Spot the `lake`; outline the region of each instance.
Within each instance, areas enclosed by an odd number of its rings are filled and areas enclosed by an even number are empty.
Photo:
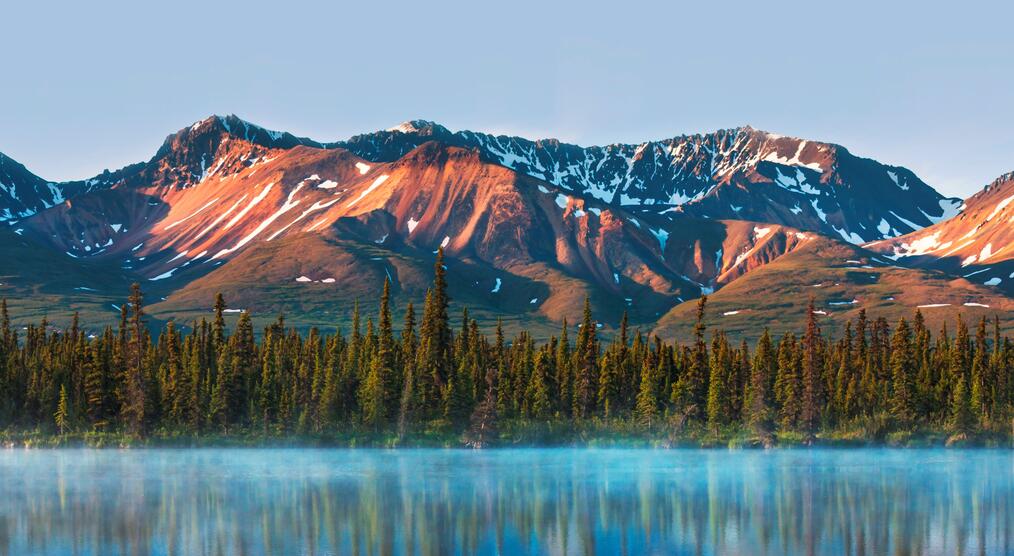
[[[256,554],[280,555],[369,554],[373,555],[518,554],[1014,554],[1014,452],[1002,450],[775,450],[771,451],[538,449],[493,450],[163,449],[111,450],[9,450],[0,451],[0,554],[146,555],[151,554],[209,555]]]

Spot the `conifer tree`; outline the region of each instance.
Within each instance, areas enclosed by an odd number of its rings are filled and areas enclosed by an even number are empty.
[[[544,419],[548,417],[551,411],[549,385],[549,374],[551,369],[550,354],[546,349],[541,349],[536,356],[533,371],[529,381],[526,393],[525,416],[536,419]]]
[[[823,364],[821,356],[820,331],[816,321],[816,311],[814,305],[814,298],[811,296],[807,310],[807,328],[802,342],[803,354],[802,380],[803,390],[803,401],[800,416],[800,425],[808,441],[812,442],[818,428],[823,398],[821,375]]]
[[[984,424],[989,421],[990,405],[990,391],[988,361],[989,356],[986,340],[986,319],[982,317],[977,326],[975,340],[972,355],[970,374],[971,390],[970,394],[972,410],[978,420]]]
[[[802,392],[795,336],[789,332],[779,341],[775,393],[779,411],[779,417],[780,425],[783,430],[794,430],[799,422],[801,411]]]
[[[727,340],[723,334],[717,334],[714,339],[712,353],[712,361],[710,365],[710,374],[708,382],[708,392],[706,404],[706,411],[708,424],[712,431],[716,432],[727,423],[730,415],[730,377],[732,370],[732,363]]]
[[[530,421],[605,416],[618,425],[627,417],[652,429],[668,415],[677,426],[702,410],[712,431],[738,434],[746,426],[764,444],[772,443],[776,419],[782,430],[803,432],[807,438],[865,416],[892,415],[884,424],[894,430],[915,426],[945,427],[957,434],[970,434],[980,427],[992,436],[1006,433],[1006,421],[1012,415],[1014,350],[995,319],[990,336],[981,320],[972,339],[960,317],[953,341],[945,324],[935,339],[918,311],[891,330],[882,317],[867,323],[864,311],[838,336],[821,336],[811,301],[807,330],[800,339],[788,332],[775,347],[767,330],[753,346],[743,341],[737,349],[719,329],[705,345],[702,300],[693,341],[685,345],[635,333],[630,342],[624,318],[612,342],[602,351],[588,302],[575,345],[570,344],[566,323],[559,336],[538,342],[524,329],[508,341],[499,320],[492,343],[466,311],[457,335],[439,318],[434,285],[429,292],[429,333],[416,336],[415,313],[409,305],[399,340],[393,337],[389,281],[381,297],[379,315],[368,320],[364,335],[356,309],[349,337],[339,332],[329,336],[312,327],[304,336],[280,318],[256,340],[249,313],[242,313],[231,335],[226,335],[223,322],[201,320],[186,328],[170,322],[154,337],[147,331],[139,286],[121,310],[121,326],[86,339],[89,324],[74,320],[61,332],[53,332],[47,321],[27,326],[23,339],[14,331],[0,301],[0,427],[52,428],[60,412],[67,432],[77,416],[91,428],[143,434],[202,434],[209,424],[227,434],[263,427],[264,432],[315,432],[327,436],[350,427],[364,426],[401,435],[430,421],[465,433],[466,443],[483,446],[496,436],[497,420],[511,417],[522,430]],[[420,395],[421,384],[443,376],[447,381],[428,399]],[[438,327],[447,331],[445,348],[432,348]],[[692,403],[698,382],[705,389],[703,406]],[[435,354],[441,362],[440,372],[432,372]],[[218,299],[216,314],[224,311],[224,301]]]
[[[0,342],[5,349],[9,351],[15,345],[13,340],[14,334],[11,325],[6,297],[0,299]]]
[[[465,439],[467,445],[476,448],[483,448],[496,438],[498,430],[497,396],[496,387],[498,381],[494,374],[498,371],[491,367],[487,372],[485,382],[486,386],[482,401],[477,406],[471,417],[469,429]]]
[[[61,385],[58,404],[54,417],[55,424],[60,435],[65,433],[69,425],[69,405],[66,387],[65,385]]]
[[[703,295],[698,301],[694,331],[694,343],[688,369],[673,386],[672,401],[678,412],[692,419],[699,419],[706,414],[707,379],[709,374],[708,364],[707,347],[704,338],[705,326],[704,319],[707,300],[707,296]]]
[[[402,331],[401,356],[403,372],[402,387],[399,403],[399,416],[398,425],[399,435],[404,435],[409,424],[415,417],[419,400],[417,391],[415,365],[416,360],[417,340],[415,334],[415,314],[413,305],[410,301],[407,307]]]
[[[754,434],[758,436],[764,444],[770,444],[772,440],[775,422],[773,382],[776,366],[775,354],[768,330],[766,328],[758,343],[751,371],[748,405],[748,421]]]
[[[642,362],[638,393],[636,399],[636,415],[639,422],[650,429],[658,419],[659,413],[659,383],[656,366],[651,357],[645,357]]]
[[[597,398],[597,362],[598,350],[596,326],[591,313],[590,299],[586,296],[584,306],[582,324],[579,333],[575,352],[574,375],[574,416],[580,418],[589,417],[594,412]]]
[[[913,358],[911,342],[911,334],[906,320],[902,318],[899,322],[892,340],[890,362],[892,377],[892,393],[891,414],[903,424],[911,424],[914,420],[916,412],[915,387],[913,377]]]
[[[215,383],[212,388],[209,406],[209,421],[220,427],[223,432],[227,432],[229,424],[229,409],[232,402],[230,395],[231,387],[230,380],[232,372],[231,360],[227,351],[221,350],[216,366],[218,370]]]
[[[107,414],[109,410],[108,404],[108,371],[100,350],[99,344],[96,342],[89,347],[86,362],[85,379],[86,413],[91,424],[96,428],[104,428],[106,424]]]
[[[434,281],[426,297],[422,320],[417,381],[422,405],[431,408],[445,398],[447,385],[451,372],[452,341],[448,315],[449,298],[448,298],[443,248],[439,248],[434,266]]]
[[[278,386],[276,372],[276,343],[274,328],[269,328],[264,339],[264,352],[262,356],[260,378],[257,390],[258,418],[265,433],[268,432],[270,426],[274,424],[278,409]]]
[[[375,428],[379,428],[384,424],[386,417],[386,409],[384,403],[386,392],[384,384],[386,371],[379,352],[375,352],[372,357],[369,371],[363,386],[360,405],[362,409],[364,423]]]
[[[571,349],[568,334],[568,322],[565,316],[562,321],[560,336],[557,345],[555,360],[556,378],[555,382],[558,389],[558,410],[565,416],[570,416],[572,412],[573,386],[573,367]],[[498,325],[498,345],[501,341],[502,329]]]
[[[472,413],[474,388],[472,378],[476,372],[474,368],[477,364],[476,355],[469,350],[465,350],[462,355],[459,364],[450,379],[446,395],[445,412],[445,417],[453,423],[461,423],[467,420]]]
[[[974,418],[970,402],[970,397],[967,386],[967,377],[959,376],[952,394],[950,424],[952,431],[957,434],[967,434],[971,432],[973,428]]]
[[[215,295],[214,309],[215,317],[213,330],[212,343],[215,350],[220,349],[225,340],[225,329],[224,312],[227,307],[223,296],[220,292]]]
[[[143,321],[143,296],[139,283],[133,283],[129,303],[132,311],[131,330],[126,360],[126,382],[124,408],[124,414],[129,431],[133,434],[140,435],[145,432],[146,408],[146,399],[148,392],[143,364],[146,341],[146,336]]]
[[[598,403],[606,417],[614,416],[620,411],[621,381],[621,372],[622,356],[619,350],[608,350],[603,356],[601,362],[601,370],[599,384]]]

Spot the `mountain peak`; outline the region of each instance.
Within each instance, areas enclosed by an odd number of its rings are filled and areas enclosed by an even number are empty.
[[[386,131],[408,134],[414,134],[431,135],[442,132],[449,132],[445,127],[433,121],[418,119],[414,119],[403,122],[396,126],[387,129]]]
[[[1004,185],[1010,182],[1014,182],[1014,171],[1010,171],[1001,175],[995,179],[989,184],[985,188],[987,191],[991,191]]]
[[[295,136],[287,132],[271,130],[243,119],[234,114],[224,115],[213,115],[197,122],[187,128],[182,129],[168,138],[167,142],[176,137],[186,136],[193,137],[209,133],[227,134],[232,137],[271,148],[289,148],[299,145],[304,145],[322,148],[323,144],[308,138]]]
[[[737,129],[742,133],[755,136],[762,137],[773,140],[788,139],[798,141],[803,141],[804,139],[798,137],[776,133],[761,129],[759,129],[747,124]]]

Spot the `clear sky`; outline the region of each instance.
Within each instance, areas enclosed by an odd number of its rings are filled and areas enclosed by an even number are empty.
[[[80,178],[150,158],[166,135],[212,113],[235,114],[266,127],[329,141],[418,118],[435,120],[450,128],[556,137],[582,145],[640,141],[747,124],[773,132],[841,143],[857,154],[908,167],[946,194],[966,196],[1014,166],[1014,12],[1010,2],[626,2],[482,1],[234,2],[95,2],[9,2],[1,9],[0,149],[48,180]]]

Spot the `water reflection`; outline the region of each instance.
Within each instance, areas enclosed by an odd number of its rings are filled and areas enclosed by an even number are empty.
[[[750,452],[595,450],[425,451],[319,450],[80,450],[34,451],[0,451],[0,554],[172,555],[478,554],[1009,554],[1014,552],[1014,458],[1008,451],[899,451],[887,450]]]

